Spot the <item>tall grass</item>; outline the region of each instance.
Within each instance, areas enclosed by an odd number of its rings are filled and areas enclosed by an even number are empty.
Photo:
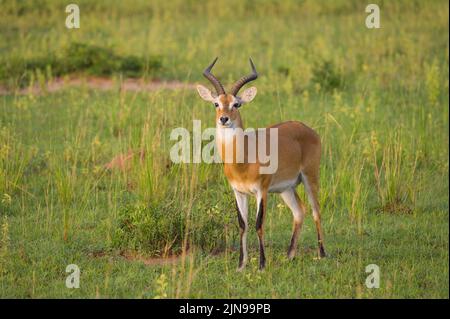
[[[203,83],[201,71],[214,56],[221,55],[214,72],[227,84],[248,71],[247,57],[251,55],[259,71],[258,95],[253,103],[240,108],[246,127],[262,127],[285,120],[301,120],[316,130],[322,138],[323,149],[320,196],[327,247],[332,258],[318,262],[313,259],[314,227],[308,215],[301,237],[299,258],[291,262],[284,257],[291,229],[291,213],[275,196],[271,197],[267,222],[268,269],[263,275],[256,272],[254,231],[250,235],[250,264],[245,274],[236,274],[238,231],[233,196],[218,164],[173,164],[169,158],[171,129],[182,126],[192,131],[192,119],[201,119],[203,128],[213,126],[214,110],[189,89],[130,92],[119,91],[121,76],[114,77],[115,88],[105,93],[83,86],[52,93],[9,94],[0,98],[0,210],[2,230],[0,254],[2,296],[55,297],[333,297],[448,297],[448,36],[448,5],[445,1],[380,1],[383,28],[369,31],[364,25],[366,3],[359,1],[226,1],[174,1],[98,2],[80,1],[81,30],[66,30],[63,1],[38,1],[33,5],[18,1],[4,1],[0,15],[0,59],[30,61],[50,52],[58,52],[72,43],[100,44],[121,57],[161,56],[161,68],[155,69],[154,78]],[[378,291],[364,288],[364,266],[376,262],[383,270],[383,285]],[[73,261],[82,267],[82,289],[75,291],[64,287],[64,267]],[[135,154],[126,169],[106,169],[105,165],[118,155]],[[56,74],[47,71],[46,62],[30,79],[30,84],[52,80]],[[176,263],[158,265],[149,257],[178,255]],[[254,224],[254,214],[250,214],[250,223]],[[251,202],[251,213],[257,209]]]

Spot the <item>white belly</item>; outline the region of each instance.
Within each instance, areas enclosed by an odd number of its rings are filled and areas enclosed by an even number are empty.
[[[294,188],[301,183],[301,178],[300,177],[292,179],[276,182],[271,184],[268,191],[271,193],[281,193],[289,189]],[[233,189],[239,192],[246,194],[256,194],[260,193],[261,189],[260,185],[248,183],[230,182]]]
[[[271,185],[270,184],[269,191],[269,192],[274,193],[281,193],[289,189],[295,188],[299,183],[298,177],[294,179],[288,180],[278,182]]]

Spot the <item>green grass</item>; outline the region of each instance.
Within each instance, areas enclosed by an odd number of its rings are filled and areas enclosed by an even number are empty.
[[[94,2],[80,1],[81,30],[66,30],[63,1],[36,1],[34,6],[20,1],[2,1],[0,17],[0,61],[31,61],[79,43],[107,48],[117,57],[161,57],[161,66],[149,78],[205,83],[200,71],[216,56],[221,55],[215,71],[227,84],[249,70],[247,57],[251,55],[261,75],[255,83],[259,92],[254,101],[240,110],[247,127],[262,127],[284,120],[301,120],[318,131],[322,138],[321,201],[326,248],[331,257],[316,261],[316,236],[310,213],[301,233],[298,257],[289,262],[285,256],[291,232],[291,214],[276,196],[271,194],[266,224],[267,270],[257,272],[257,239],[252,225],[249,240],[250,263],[244,273],[236,273],[238,258],[238,227],[233,197],[219,165],[170,163],[170,131],[178,126],[192,129],[192,119],[201,119],[203,128],[213,126],[214,110],[189,89],[148,92],[94,91],[86,87],[68,88],[52,94],[0,95],[0,297],[60,297],[153,298],[157,297],[368,298],[449,298],[448,71],[448,3],[444,1],[380,1],[382,30],[369,30],[365,26],[365,1],[250,1],[222,2],[177,1]],[[129,172],[107,171],[103,166],[118,154],[131,149],[145,149],[143,164],[136,160]],[[178,253],[188,241],[191,252],[170,265],[147,265],[138,258],[123,258],[124,252],[146,258],[168,252]],[[81,289],[65,288],[65,267],[73,262],[81,268]],[[368,263],[381,266],[380,289],[369,289],[364,285]],[[11,74],[9,83],[18,84]],[[254,225],[254,213],[249,222]]]
[[[0,62],[0,82],[13,88],[16,86],[24,86],[32,84],[36,81],[41,82],[51,81],[55,77],[59,77],[76,74],[80,75],[101,76],[121,75],[127,77],[148,77],[161,68],[161,63],[159,57],[153,57],[139,58],[133,55],[127,56],[119,56],[113,50],[96,45],[91,45],[83,43],[73,42],[59,52],[46,52],[45,56],[41,56],[30,58],[18,57],[8,58]]]

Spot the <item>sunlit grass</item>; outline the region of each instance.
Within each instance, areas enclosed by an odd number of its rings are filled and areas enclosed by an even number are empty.
[[[171,129],[184,126],[191,132],[193,119],[201,120],[203,128],[213,126],[214,110],[189,89],[161,90],[153,92],[95,91],[86,87],[70,88],[54,93],[9,94],[0,98],[0,297],[134,297],[151,298],[182,297],[256,297],[275,298],[342,297],[411,297],[448,297],[448,6],[447,2],[382,1],[382,27],[379,31],[364,28],[364,2],[273,1],[228,3],[219,11],[217,2],[172,1],[100,2],[80,1],[82,29],[73,32],[64,28],[64,2],[40,1],[41,7],[9,0],[0,14],[0,58],[31,58],[63,48],[73,41],[110,46],[120,55],[162,56],[162,67],[154,74],[155,78],[204,83],[200,72],[216,54],[221,57],[215,71],[227,84],[248,71],[247,58],[251,54],[261,75],[257,81],[258,93],[255,101],[241,109],[246,127],[262,127],[285,120],[301,120],[318,131],[322,138],[321,199],[326,246],[331,258],[315,260],[315,230],[309,213],[300,238],[299,257],[289,262],[285,256],[291,228],[291,212],[272,195],[266,225],[268,267],[264,273],[257,272],[257,242],[252,226],[249,239],[250,262],[245,273],[236,273],[238,230],[233,196],[219,165],[172,163],[169,158]],[[381,289],[369,290],[364,285],[366,264],[377,263],[381,270]],[[81,267],[81,289],[73,290],[65,288],[65,267],[72,262]],[[131,152],[136,153],[127,170],[107,170],[104,166],[119,154]],[[151,256],[179,255],[175,264],[144,264]],[[250,213],[250,224],[254,225],[255,213]],[[118,88],[121,76],[113,77]],[[47,19],[33,19],[42,13]],[[300,186],[300,197],[306,198]]]

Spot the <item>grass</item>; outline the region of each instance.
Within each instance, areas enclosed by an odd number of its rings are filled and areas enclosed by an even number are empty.
[[[170,131],[178,126],[192,129],[192,119],[201,119],[203,128],[213,126],[214,110],[189,89],[163,90],[152,92],[96,91],[86,87],[70,87],[55,93],[1,95],[0,99],[0,297],[163,298],[185,297],[200,298],[232,297],[291,298],[449,298],[448,218],[448,3],[444,1],[380,1],[382,29],[365,29],[364,1],[276,1],[228,3],[184,1],[91,2],[80,1],[81,29],[68,31],[64,26],[66,4],[61,1],[38,1],[33,5],[18,1],[3,2],[0,23],[0,61],[34,61],[52,52],[61,52],[74,43],[108,50],[116,58],[133,56],[141,62],[152,56],[161,57],[161,67],[142,77],[205,83],[200,72],[214,56],[221,55],[215,73],[228,83],[248,71],[247,58],[250,54],[262,76],[257,80],[258,94],[254,102],[240,109],[247,127],[262,127],[284,120],[299,119],[317,130],[322,137],[321,200],[326,247],[331,257],[316,261],[314,224],[309,213],[300,238],[298,257],[291,262],[285,257],[291,230],[291,213],[274,194],[270,198],[266,227],[267,270],[257,272],[257,241],[252,226],[249,239],[250,263],[244,273],[236,273],[238,257],[238,229],[233,197],[219,165],[170,163]],[[104,170],[104,164],[129,149],[146,151],[142,164],[137,158],[128,172]],[[365,288],[365,266],[373,263],[381,267],[380,289]],[[66,265],[76,263],[81,269],[80,289],[65,288]],[[143,258],[181,252],[188,244],[190,249],[173,264],[144,264]],[[5,77],[8,83],[18,86],[23,70]],[[105,69],[119,83],[124,70]],[[47,73],[43,80],[52,80],[55,74]],[[254,213],[249,222],[254,226]]]
[[[127,77],[148,77],[161,67],[160,59],[156,57],[139,58],[133,55],[127,56],[120,56],[115,54],[113,50],[96,45],[74,42],[62,49],[59,53],[51,52],[46,55],[27,59],[22,57],[16,58],[9,58],[1,62],[0,77],[0,82],[11,87],[18,86],[26,86],[38,81],[41,85],[55,77],[67,76],[76,73],[79,75],[102,76],[120,75]]]

